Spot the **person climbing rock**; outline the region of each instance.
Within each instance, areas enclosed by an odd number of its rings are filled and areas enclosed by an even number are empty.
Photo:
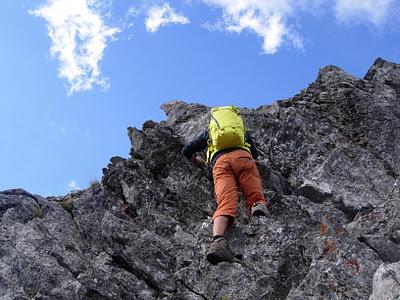
[[[213,266],[221,262],[232,262],[236,259],[229,249],[225,234],[234,221],[237,215],[237,205],[240,191],[244,195],[247,211],[250,217],[263,216],[268,215],[268,204],[264,196],[261,179],[255,161],[258,156],[258,152],[252,137],[245,127],[239,108],[232,106],[212,108],[208,130],[205,130],[192,141],[183,147],[181,153],[195,165],[199,167],[204,167],[206,163],[197,153],[207,148],[207,162],[212,164],[215,198],[217,206],[212,218],[213,228],[213,240],[207,254],[207,259]]]

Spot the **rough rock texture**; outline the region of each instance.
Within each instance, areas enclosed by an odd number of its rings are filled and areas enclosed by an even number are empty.
[[[333,66],[322,67],[315,82],[292,98],[254,109],[242,109],[247,126],[256,138],[261,154],[258,164],[267,195],[272,205],[270,217],[249,221],[241,204],[239,218],[227,237],[233,251],[244,255],[244,263],[222,263],[215,267],[208,264],[204,257],[211,238],[210,218],[215,207],[210,169],[197,169],[179,154],[182,146],[207,125],[209,107],[175,100],[162,106],[168,118],[160,123],[147,120],[142,129],[127,128],[132,145],[130,158],[113,157],[104,172],[102,182],[85,190],[60,197],[44,198],[19,189],[0,192],[0,299],[201,299],[370,299],[397,299],[399,294],[400,226],[399,178],[400,163],[400,65],[377,59],[363,80],[358,79]]]
[[[379,267],[374,276],[373,285],[373,293],[369,300],[379,300],[396,299],[400,299],[400,276],[399,278],[400,272],[400,263],[394,263],[392,264],[383,264]]]

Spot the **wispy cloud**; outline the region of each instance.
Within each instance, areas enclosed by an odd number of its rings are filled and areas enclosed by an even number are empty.
[[[158,5],[154,6],[149,9],[147,17],[145,23],[147,31],[154,33],[154,32],[158,31],[160,27],[170,24],[187,24],[190,22],[188,18],[176,12],[174,8],[171,7],[167,2],[162,5]]]
[[[64,127],[60,127],[59,129],[63,136],[64,134],[64,136],[67,135],[68,130],[66,130],[68,129]]]
[[[137,17],[141,12],[139,8],[135,6],[131,6],[128,10],[126,14],[125,15],[126,18],[133,17]]]
[[[53,128],[54,128],[63,135],[67,135],[69,130],[64,126],[61,126],[57,124],[54,120],[50,120],[49,123],[49,125]]]
[[[324,13],[328,3],[330,8],[332,1],[322,0],[298,0],[295,2],[296,6],[300,8],[301,10],[305,12],[310,13],[315,16],[318,16]]]
[[[265,53],[270,54],[275,53],[285,40],[289,41],[296,47],[302,47],[301,37],[286,25],[285,19],[293,13],[293,7],[290,0],[255,0],[251,1],[245,0],[202,0],[208,5],[221,8],[223,12],[222,21],[223,28],[230,32],[240,33],[245,30],[249,30],[260,36],[263,40],[263,49]],[[218,23],[219,28],[222,23]]]
[[[222,18],[213,24],[208,21],[202,26],[209,30],[224,30],[230,32],[240,33],[244,31],[249,31],[254,33],[264,41],[262,47],[265,54],[275,54],[282,45],[291,45],[299,49],[304,49],[303,39],[301,35],[295,28],[296,23],[301,23],[301,18],[307,16],[311,17],[320,16],[333,11],[336,18],[347,24],[356,24],[369,23],[379,27],[387,21],[390,15],[391,10],[395,5],[395,0],[337,0],[333,1],[321,0],[211,0],[201,0],[207,5],[222,9]]]
[[[73,180],[71,180],[68,184],[68,186],[72,192],[73,191],[80,190],[80,189],[79,185],[78,187],[75,181]]]
[[[186,24],[190,22],[188,18],[175,10],[168,2],[142,0],[137,2],[129,8],[118,27],[108,26],[105,21],[110,15],[105,12],[104,8],[111,10],[112,0],[42,0],[46,3],[29,13],[46,20],[52,44],[50,50],[52,57],[59,61],[58,77],[66,80],[69,94],[80,91],[90,90],[97,85],[105,89],[109,88],[109,80],[101,74],[100,63],[109,42],[116,38],[117,34],[123,30],[128,31],[144,16],[145,25],[148,32],[155,33],[162,27],[171,24]],[[297,26],[306,15],[312,17],[334,13],[334,17],[346,24],[372,24],[379,27],[387,22],[394,8],[399,6],[395,0],[296,0],[201,0],[205,5],[221,10],[221,17],[216,20],[207,20],[202,26],[209,30],[222,30],[234,33],[251,32],[262,40],[262,51],[267,54],[274,54],[284,45],[289,45],[300,50],[304,48],[303,38]],[[191,4],[192,0],[186,0],[187,4]],[[155,2],[162,3],[157,5],[151,5]],[[131,31],[127,39],[133,36]]]
[[[391,5],[394,4],[394,0],[378,0],[380,1],[372,0],[336,0],[335,10],[336,16],[338,19],[348,24],[351,23],[371,23],[378,27],[382,25],[387,19]]]
[[[108,42],[113,39],[120,30],[119,28],[107,26],[104,21],[104,16],[100,13],[103,2],[99,0],[47,0],[44,5],[34,10],[31,10],[30,13],[47,21],[49,35],[51,39],[52,43],[50,50],[52,57],[59,60],[59,64],[58,74],[60,78],[67,80],[68,86],[68,93],[72,94],[75,92],[89,90],[98,85],[106,89],[109,85],[107,78],[102,77],[99,65]]]

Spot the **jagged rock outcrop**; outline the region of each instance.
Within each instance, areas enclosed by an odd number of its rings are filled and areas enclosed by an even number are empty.
[[[211,237],[210,218],[215,207],[210,169],[197,169],[179,154],[182,146],[207,125],[209,107],[172,100],[162,106],[168,119],[159,123],[147,120],[142,129],[129,128],[128,133],[132,146],[130,158],[113,157],[105,169],[101,183],[63,197],[40,197],[19,189],[0,192],[0,299],[287,299],[395,299],[399,296],[400,224],[399,180],[400,166],[400,65],[377,59],[363,80],[358,79],[331,65],[321,69],[315,82],[292,98],[254,109],[242,109],[247,126],[256,138],[261,154],[258,164],[267,195],[272,205],[270,217],[249,222],[242,205],[238,219],[228,236],[233,251],[244,255],[244,264],[222,263],[215,267],[206,263],[205,256]]]

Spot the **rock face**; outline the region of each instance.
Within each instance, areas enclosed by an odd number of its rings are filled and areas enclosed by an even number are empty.
[[[400,204],[399,199],[400,147],[400,66],[378,58],[363,79],[358,79],[333,66],[322,67],[315,82],[294,97],[255,109],[241,109],[247,125],[256,138],[261,154],[258,163],[266,194],[272,205],[270,217],[249,221],[241,201],[238,220],[229,232],[228,239],[233,251],[244,255],[244,263],[209,265],[204,257],[212,236],[210,218],[215,207],[210,169],[197,169],[180,155],[181,148],[207,125],[209,107],[175,100],[162,106],[168,118],[160,123],[147,121],[141,130],[129,127],[128,133],[132,146],[130,159],[114,157],[105,169],[101,183],[63,197],[40,197],[19,189],[0,192],[0,299],[178,299],[370,299],[398,299],[400,271]]]

